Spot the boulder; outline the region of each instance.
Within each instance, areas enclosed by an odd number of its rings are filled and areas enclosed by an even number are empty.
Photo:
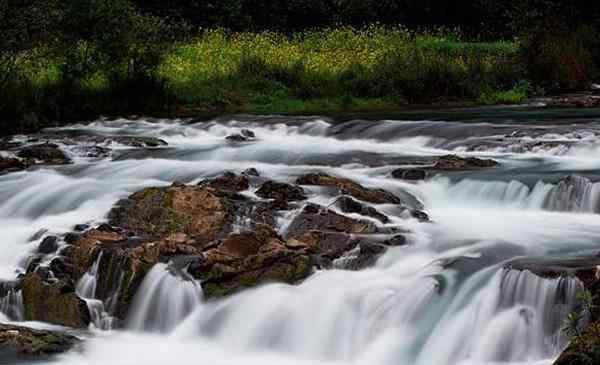
[[[233,142],[247,142],[256,139],[256,136],[254,132],[248,129],[243,129],[239,132],[241,133],[236,133],[226,136],[226,140]]]
[[[466,158],[460,157],[456,155],[447,155],[438,158],[435,164],[431,169],[438,170],[459,170],[472,169],[487,168],[497,166],[499,163],[491,159],[482,159],[471,157]]]
[[[7,357],[26,358],[38,358],[66,352],[81,341],[77,338],[69,334],[53,331],[43,330],[4,324],[0,324],[0,357],[7,358]]]
[[[69,158],[65,154],[59,147],[58,145],[51,143],[44,143],[42,144],[32,145],[21,148],[16,155],[21,158],[34,160],[39,161],[45,164],[53,164],[57,165],[70,163]]]
[[[267,181],[256,191],[256,195],[262,198],[267,199],[271,199],[288,202],[306,200],[307,198],[304,191],[301,187],[285,183],[276,182],[272,181]]]
[[[370,217],[380,221],[382,223],[389,223],[389,218],[385,215],[374,208],[363,204],[359,202],[348,196],[341,196],[337,201],[337,205],[343,213],[353,213],[362,215]]]
[[[25,320],[40,321],[76,328],[87,328],[90,322],[90,314],[86,302],[76,295],[73,285],[61,281],[57,281],[50,283],[45,281],[35,273],[29,273],[24,278],[21,284],[22,290]]]
[[[256,177],[260,177],[260,174],[256,168],[248,168],[242,172],[242,175]]]
[[[55,252],[58,248],[58,237],[54,236],[48,236],[43,239],[38,248],[38,252],[41,254],[50,254]]]
[[[0,173],[8,173],[25,169],[27,166],[25,163],[20,160],[15,158],[5,157],[0,155]]]
[[[243,174],[241,175],[237,175],[231,172],[227,172],[215,178],[203,181],[198,184],[201,186],[206,186],[214,189],[237,192],[243,191],[249,189],[249,181],[247,176]]]
[[[287,237],[295,238],[307,232],[313,231],[334,232],[340,232],[352,234],[370,234],[378,232],[377,226],[370,221],[353,219],[336,213],[330,210],[325,207],[314,204],[307,204],[300,214],[295,217],[288,227],[287,232]]]
[[[334,187],[338,189],[343,194],[349,195],[359,200],[375,204],[402,204],[401,199],[395,195],[382,189],[369,189],[349,179],[333,176],[323,173],[311,173],[299,177],[295,182],[299,185],[310,185]]]
[[[174,233],[185,233],[198,240],[208,242],[216,239],[226,232],[234,216],[233,211],[233,201],[245,199],[243,197],[220,192],[209,187],[201,186],[188,186],[183,185],[163,188],[148,188],[133,194],[127,199],[122,201],[109,213],[110,223],[141,236],[161,237]]]
[[[420,180],[424,180],[427,178],[428,174],[426,170],[421,168],[417,169],[413,168],[409,169],[400,168],[395,170],[391,173],[393,178],[404,180],[411,180],[415,181]]]
[[[189,267],[188,271],[194,277],[200,280],[206,298],[216,298],[232,294],[244,288],[252,287],[262,283],[273,282],[294,283],[307,277],[311,271],[310,258],[301,250],[295,250],[288,247],[272,228],[262,225],[252,232],[245,232],[237,234],[232,234],[212,248],[202,253]]]

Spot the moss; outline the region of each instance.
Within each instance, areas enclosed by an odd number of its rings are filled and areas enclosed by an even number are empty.
[[[600,363],[600,322],[595,322],[588,326],[588,327],[581,335],[577,336],[573,339],[568,347],[560,356],[553,365],[594,365]]]

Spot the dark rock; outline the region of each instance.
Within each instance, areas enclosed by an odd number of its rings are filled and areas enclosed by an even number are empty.
[[[238,133],[237,133],[226,136],[226,140],[233,142],[247,142],[255,139],[255,133],[252,131],[247,129],[243,129]]]
[[[133,147],[141,148],[146,147],[154,148],[156,147],[167,146],[168,144],[167,142],[161,139],[153,137],[127,136],[114,136],[112,137],[100,137],[103,143],[110,142],[111,139],[117,143]]]
[[[355,200],[348,196],[341,196],[337,201],[337,203],[342,212],[347,213],[354,213],[370,217],[378,220],[383,223],[389,223],[389,218],[385,215],[379,212],[379,211],[372,207],[367,206]]]
[[[240,132],[242,136],[246,137],[247,138],[254,138],[256,137],[255,133],[251,130],[247,129],[242,129]]]
[[[423,180],[427,178],[427,171],[424,169],[404,169],[400,168],[395,170],[391,173],[393,177],[397,179],[408,180]]]
[[[275,282],[294,283],[307,277],[311,271],[310,258],[301,251],[293,250],[287,247],[281,238],[269,226],[259,226],[256,231],[230,235],[216,247],[204,252],[188,269],[191,275],[202,281],[203,294],[209,298],[214,298],[229,295],[242,289],[269,282]]]
[[[207,180],[202,181],[199,185],[203,186],[207,186],[212,188],[221,190],[237,192],[247,190],[249,187],[249,181],[247,176],[243,175],[237,175],[231,172],[226,172],[223,174],[215,178]]]
[[[73,227],[74,231],[78,232],[82,232],[87,230],[91,227],[87,224],[78,224]]]
[[[248,176],[259,177],[260,175],[260,174],[256,168],[248,168],[242,172],[242,174]]]
[[[105,158],[111,155],[111,149],[104,147],[94,145],[90,146],[82,145],[83,146],[78,146],[72,149],[72,152],[84,157],[89,158]]]
[[[4,157],[0,155],[0,173],[11,173],[9,172],[19,171],[24,169],[27,168],[27,165],[19,159],[7,157]]]
[[[57,257],[52,260],[49,265],[49,268],[52,272],[54,276],[64,281],[69,281],[73,277],[74,271],[73,265],[69,262],[67,258],[63,257]]]
[[[343,194],[349,195],[359,200],[375,204],[402,204],[401,199],[393,194],[382,189],[372,189],[366,188],[359,184],[349,179],[339,177],[335,177],[324,173],[314,173],[310,174],[304,175],[297,179],[296,183],[300,185],[311,185],[335,187]]]
[[[55,252],[58,248],[58,238],[55,236],[48,236],[43,239],[38,248],[38,252],[42,254],[50,254]]]
[[[300,214],[296,216],[289,226],[287,231],[288,237],[297,238],[307,232],[314,231],[323,231],[362,234],[376,233],[378,231],[376,225],[369,221],[353,219],[336,213],[324,207],[313,204],[308,204]]]
[[[287,242],[288,247],[294,249],[303,248],[312,256],[324,257],[330,260],[334,260],[355,247],[360,243],[360,240],[347,233],[339,232],[327,232],[315,230],[294,234]]]
[[[60,281],[48,283],[35,273],[28,273],[21,283],[22,289],[25,319],[35,321],[42,321],[75,328],[86,328],[90,322],[90,314],[86,302],[79,298],[76,294],[72,285]]]
[[[21,148],[18,153],[17,152],[18,157],[29,159],[37,160],[41,161],[46,164],[65,164],[70,163],[69,159],[61,149],[55,144],[49,143],[45,143],[25,147]]]
[[[489,159],[481,159],[472,157],[466,158],[460,157],[456,155],[447,155],[445,156],[439,157],[437,161],[433,167],[433,169],[438,170],[459,170],[472,169],[487,168],[497,166],[499,162]]]
[[[3,356],[34,357],[57,354],[66,352],[81,341],[74,336],[59,332],[35,329],[5,324],[0,324],[0,352]]]
[[[387,246],[394,246],[392,247],[399,246],[403,246],[407,244],[407,240],[405,236],[403,235],[396,235],[384,241],[383,244]]]
[[[361,270],[374,265],[379,257],[386,251],[385,247],[379,244],[367,242],[361,242],[355,251],[351,252],[349,256],[343,258],[336,262],[336,267],[348,270]]]
[[[307,198],[305,195],[304,191],[301,187],[285,183],[276,182],[272,181],[267,181],[256,191],[256,195],[262,198],[267,199],[272,199],[286,201],[288,202],[293,201],[297,201],[306,200]]]
[[[417,219],[422,222],[429,222],[430,220],[430,218],[427,213],[424,212],[420,210],[412,209],[409,212],[410,216]]]

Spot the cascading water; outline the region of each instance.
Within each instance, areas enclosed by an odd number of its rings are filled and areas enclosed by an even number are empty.
[[[65,143],[76,164],[0,175],[0,240],[6,243],[0,255],[0,278],[10,280],[27,270],[19,264],[36,252],[36,243],[29,239],[43,228],[59,234],[71,231],[76,224],[102,222],[116,201],[146,186],[169,186],[174,180],[193,184],[226,171],[240,172],[255,166],[262,178],[289,182],[302,173],[321,171],[350,178],[368,187],[384,188],[399,195],[410,193],[431,217],[431,223],[411,219],[388,204],[376,208],[391,218],[389,223],[377,225],[407,234],[408,245],[389,248],[372,268],[360,271],[320,270],[298,285],[268,284],[221,300],[203,301],[200,284],[174,263],[155,265],[143,280],[130,307],[124,329],[85,340],[82,351],[69,352],[56,360],[61,364],[230,364],[234,363],[424,365],[550,364],[568,342],[561,333],[562,320],[576,307],[575,298],[582,285],[576,278],[543,279],[529,272],[506,269],[504,263],[521,256],[575,255],[598,250],[600,237],[598,176],[591,171],[600,167],[600,124],[544,124],[372,121],[355,121],[337,124],[309,118],[258,117],[250,120],[185,123],[178,121],[103,121],[54,130],[60,132],[157,137],[169,143],[168,147],[141,151],[117,145],[108,159],[76,158],[77,149]],[[391,171],[399,167],[431,166],[434,157],[456,152],[468,156],[494,158],[502,164],[497,168],[445,174],[423,182],[408,182],[390,178]],[[117,295],[102,302],[95,298],[100,257],[77,284],[77,294],[87,301],[97,328],[110,328],[104,321],[114,310]],[[0,310],[12,320],[26,319],[15,308],[23,307],[18,289],[0,299]],[[253,129],[258,139],[249,143],[234,144],[223,138],[243,128]],[[333,196],[323,190],[307,186],[308,202],[331,205]],[[288,211],[278,216],[278,233],[285,235],[288,224],[299,211]],[[247,229],[247,222],[236,220],[237,230]],[[113,284],[116,289],[126,280],[123,274]]]
[[[138,331],[167,332],[171,330],[196,308],[201,305],[202,290],[199,283],[195,281],[183,270],[176,270],[172,265],[162,264],[157,264],[146,276],[136,295],[127,324],[127,328]]]

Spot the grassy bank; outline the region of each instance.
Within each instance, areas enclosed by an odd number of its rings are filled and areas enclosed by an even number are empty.
[[[309,113],[345,111],[391,110],[414,104],[461,102],[478,104],[515,103],[523,101],[530,91],[525,68],[519,57],[519,45],[515,42],[469,42],[452,33],[416,33],[400,28],[371,27],[363,30],[344,28],[299,33],[291,36],[274,33],[230,33],[220,30],[208,30],[194,38],[173,46],[163,57],[157,67],[133,78],[115,78],[113,70],[93,69],[74,80],[65,78],[65,65],[73,61],[40,49],[24,58],[13,72],[20,76],[4,85],[4,114],[11,108],[15,119],[22,118],[22,126],[42,124],[45,119],[80,119],[102,114],[137,113],[176,114],[183,111],[282,113]],[[83,58],[89,44],[77,47],[78,59]]]

